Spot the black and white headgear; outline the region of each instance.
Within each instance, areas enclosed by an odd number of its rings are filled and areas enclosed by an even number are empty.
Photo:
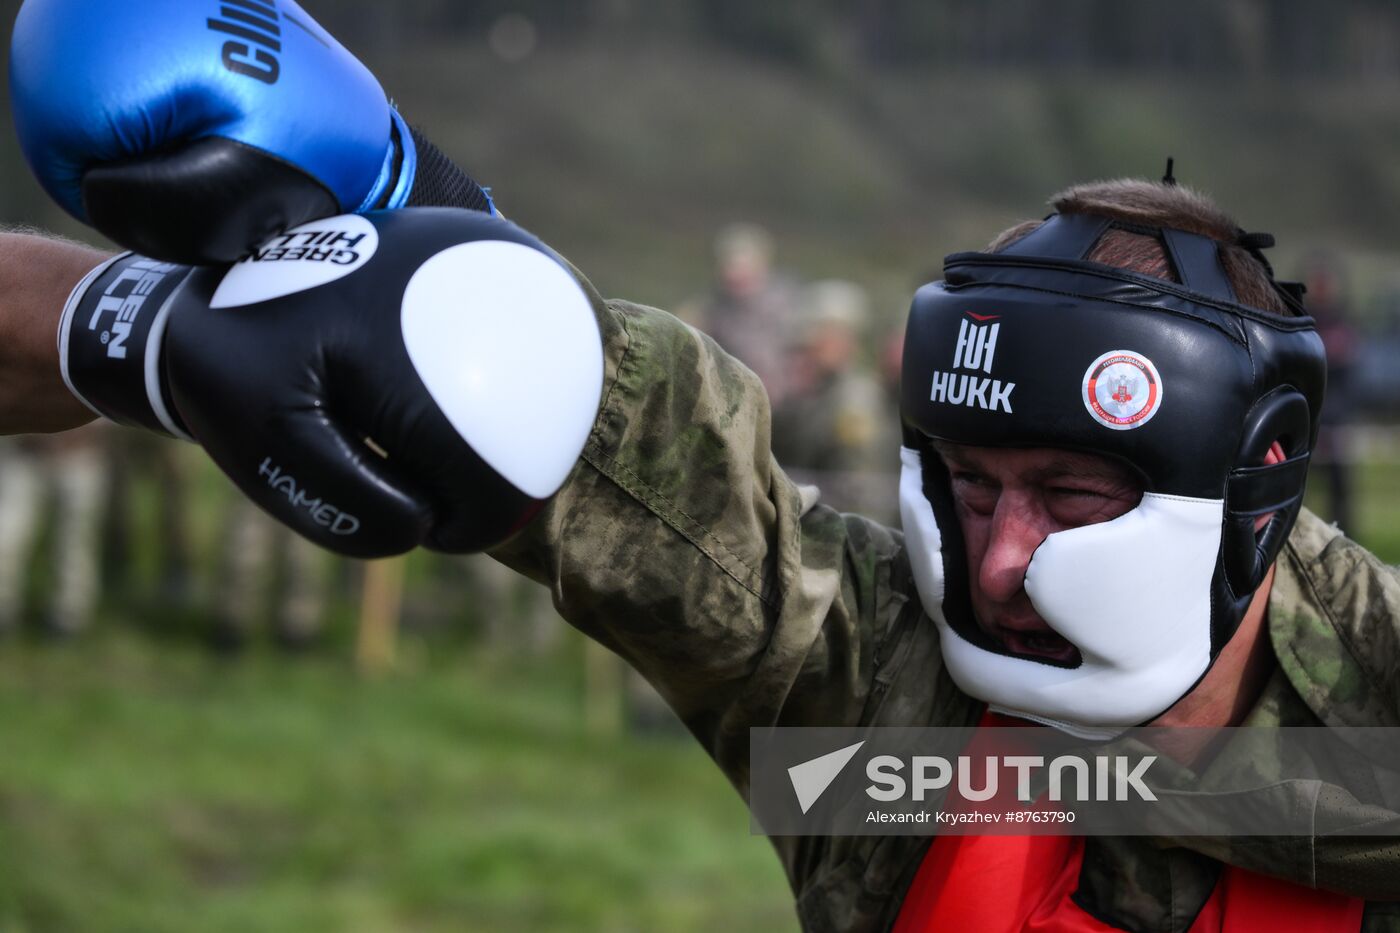
[[[905,437],[900,495],[903,525],[921,600],[941,630],[944,661],[959,687],[998,709],[1088,736],[1110,735],[1159,715],[1197,684],[1232,636],[1298,515],[1324,389],[1326,365],[1321,341],[1299,302],[1300,290],[1274,282],[1278,295],[1298,316],[1283,316],[1239,303],[1225,272],[1217,241],[1181,230],[1137,227],[1092,214],[1055,215],[1002,253],[956,253],[945,260],[944,279],[919,289],[911,308],[904,352],[901,406]],[[1025,574],[1025,591],[1040,617],[1079,650],[1074,665],[1011,653],[980,629],[971,611],[967,563],[946,469],[931,445],[935,441],[989,447],[1070,449],[1115,458],[1141,478],[1145,492],[1138,507],[1113,520],[1050,534],[1037,548]],[[1102,235],[1117,227],[1158,237],[1180,284],[1085,260]],[[1285,450],[1282,463],[1261,465],[1274,440]],[[1241,244],[1257,254],[1267,237],[1242,235]],[[1255,518],[1272,513],[1258,533]]]

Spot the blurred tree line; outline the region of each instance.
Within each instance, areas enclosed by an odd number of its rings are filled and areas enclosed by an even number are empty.
[[[482,0],[468,4],[429,0],[387,5],[374,0],[340,0],[335,11],[317,9],[317,16],[336,19],[347,38],[373,43],[393,42],[398,33],[426,25],[478,35],[504,14],[524,15],[545,35],[604,30],[697,37],[777,60],[812,68],[848,59],[869,65],[906,65],[1103,68],[1142,72],[1169,71],[1289,79],[1328,76],[1400,76],[1400,5],[1382,0],[1173,0],[1056,0],[764,0],[590,0]]]

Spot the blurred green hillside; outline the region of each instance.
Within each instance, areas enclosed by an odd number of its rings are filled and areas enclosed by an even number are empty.
[[[927,56],[856,54],[848,27],[861,4],[819,6],[827,37],[802,40],[828,52],[791,58],[763,43],[775,23],[750,22],[721,3],[614,4],[498,3],[462,7],[420,0],[391,7],[360,2],[306,5],[376,72],[407,115],[471,172],[492,186],[504,211],[574,259],[605,292],[670,307],[707,285],[710,239],[719,226],[736,218],[761,222],[779,234],[780,259],[802,274],[856,278],[874,289],[887,325],[898,322],[914,286],[935,274],[945,252],[979,246],[1005,225],[1043,213],[1046,197],[1069,183],[1122,175],[1157,177],[1172,154],[1180,180],[1214,193],[1250,227],[1277,234],[1282,271],[1301,253],[1324,246],[1349,254],[1362,292],[1390,287],[1388,271],[1400,237],[1400,65],[1372,49],[1378,38],[1400,33],[1396,14],[1368,3],[1276,4],[1300,12],[1274,32],[1313,29],[1315,63],[1278,61],[1247,50],[1267,42],[1269,18],[1254,3],[1214,5],[1262,19],[1226,50],[1201,26],[1177,33],[1161,50],[1135,31],[1138,59],[1095,61],[1115,48],[1110,37],[1082,41],[1053,56],[1026,37],[977,51],[997,25],[965,3],[934,5],[948,22]],[[0,137],[1,208],[9,220],[80,230],[57,215],[22,166],[11,132]],[[491,17],[519,9],[534,12],[523,43],[503,59]],[[1036,5],[1001,0],[992,6],[1025,16]],[[1079,3],[1066,28],[1107,4]],[[967,33],[967,46],[948,46],[948,29]],[[1141,12],[1161,5],[1125,4]]]
[[[946,252],[980,246],[1005,225],[1044,213],[1047,196],[1071,183],[1124,175],[1157,177],[1172,154],[1181,180],[1215,194],[1247,227],[1275,232],[1283,271],[1302,253],[1325,246],[1353,256],[1361,290],[1381,288],[1400,241],[1400,77],[1326,74],[1307,80],[1166,68],[1132,70],[1009,63],[997,68],[910,62],[876,67],[845,57],[820,68],[802,67],[726,45],[644,34],[558,35],[541,29],[532,53],[518,62],[501,61],[484,31],[370,43],[365,50],[405,110],[463,164],[492,185],[504,211],[570,255],[606,292],[668,306],[706,286],[711,235],[725,222],[747,218],[777,231],[782,259],[804,275],[853,277],[874,288],[890,326],[902,315],[913,287],[936,273]]]

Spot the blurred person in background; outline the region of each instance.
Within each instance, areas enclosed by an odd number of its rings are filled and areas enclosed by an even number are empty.
[[[233,495],[222,523],[215,600],[210,635],[212,645],[216,650],[229,653],[241,652],[260,630],[269,633],[280,647],[294,651],[309,648],[320,634],[327,604],[327,555],[310,542],[280,524],[242,495]]]
[[[1330,518],[1352,538],[1359,537],[1352,506],[1354,485],[1351,447],[1348,442],[1348,427],[1357,408],[1353,380],[1359,345],[1346,285],[1346,271],[1340,256],[1326,251],[1316,251],[1306,256],[1302,265],[1309,310],[1314,317],[1327,354],[1328,382],[1315,458],[1316,467],[1324,473]]]
[[[190,451],[185,446],[138,431],[122,429],[109,432],[107,515],[104,523],[102,573],[104,591],[118,596],[140,600],[147,594],[140,592],[137,550],[155,551],[155,596],[163,603],[178,607],[187,606],[195,594],[191,562],[192,535],[189,520],[192,497],[190,487]],[[155,534],[145,534],[137,516],[146,482],[154,486]]]
[[[48,591],[45,595],[45,628],[54,635],[74,635],[89,626],[100,595],[100,536],[107,484],[107,442],[113,428],[103,421],[80,428],[52,435],[37,435],[0,439],[0,632],[13,630],[20,622],[45,518],[51,516],[52,525]]]
[[[488,648],[508,655],[541,656],[559,645],[563,622],[553,608],[546,588],[524,578],[481,554],[452,560],[443,559],[438,564],[443,572],[450,572],[475,607],[484,642]]]
[[[863,288],[853,282],[832,279],[812,283],[801,290],[795,336],[791,339],[784,395],[773,407],[773,454],[797,481],[818,485],[829,500],[841,509],[873,511],[875,501],[887,505],[882,514],[892,514],[891,475],[877,471],[887,451],[877,449],[876,443],[884,438],[881,431],[887,411],[881,389],[875,378],[860,364],[860,339],[870,320],[869,297]]]
[[[735,223],[722,229],[714,240],[715,282],[710,294],[687,304],[678,314],[711,337],[756,373],[775,403],[786,395],[784,349],[786,337],[798,316],[799,290],[791,278],[774,269],[774,243],[770,232],[755,224]]]
[[[884,455],[883,467],[897,473],[900,467],[898,451],[900,447],[901,426],[898,416],[904,343],[904,329],[900,327],[886,333],[877,345],[876,373],[884,397],[882,439],[878,446]]]

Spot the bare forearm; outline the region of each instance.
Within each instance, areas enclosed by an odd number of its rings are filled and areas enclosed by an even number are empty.
[[[68,391],[61,377],[56,337],[58,320],[67,296],[84,275],[104,259],[104,254],[85,245],[24,232],[0,232],[0,434],[52,432],[73,428],[93,419],[93,414]]]

